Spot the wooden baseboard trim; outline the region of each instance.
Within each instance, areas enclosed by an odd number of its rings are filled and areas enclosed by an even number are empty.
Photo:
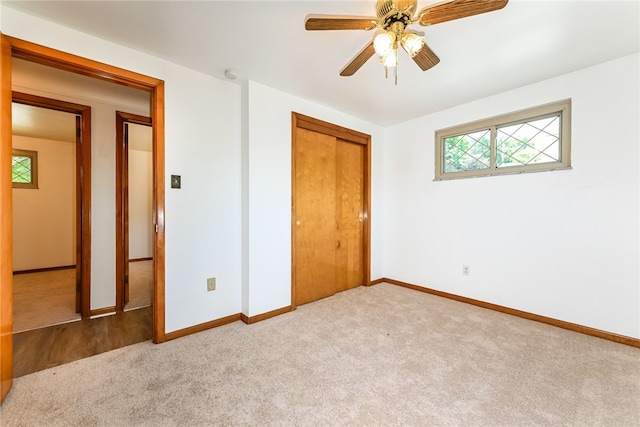
[[[192,334],[204,331],[210,329],[225,325],[240,320],[241,316],[240,314],[234,314],[229,316],[218,319],[193,326],[168,333],[165,334],[164,341],[167,341],[183,337]]]
[[[129,262],[134,262],[149,261],[154,259],[151,257],[144,257],[146,258],[141,258],[129,259]]]
[[[370,282],[369,286],[371,286],[383,283],[387,279],[381,278],[374,280]]]
[[[635,347],[640,348],[640,339],[617,334],[573,323],[515,309],[461,296],[416,285],[388,278],[375,280],[377,281],[388,283],[445,298],[454,300],[511,315],[547,324],[553,326],[619,343]]]
[[[244,323],[249,324],[255,323],[261,321],[283,314],[293,311],[292,306],[287,306],[282,308],[258,315],[249,317],[243,313],[241,315],[241,319]]]
[[[52,267],[33,269],[27,270],[13,271],[13,275],[24,274],[35,273],[53,271],[59,270],[74,269],[76,268],[76,265],[67,265],[69,266],[64,266]]]
[[[192,334],[228,324],[240,320],[247,324],[250,324],[283,314],[292,311],[292,306],[288,306],[273,311],[255,316],[249,317],[244,314],[236,314],[204,323],[168,333],[165,334],[163,342],[183,337]]]
[[[116,310],[115,306],[111,307],[106,307],[98,309],[92,310],[90,312],[90,317],[101,316],[111,314],[115,314]]]

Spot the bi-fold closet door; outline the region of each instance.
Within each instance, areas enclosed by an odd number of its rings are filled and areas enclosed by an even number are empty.
[[[313,301],[365,284],[365,223],[366,219],[365,198],[365,145],[344,140],[334,136],[306,129],[296,128],[295,158],[294,231],[294,304],[298,305]]]

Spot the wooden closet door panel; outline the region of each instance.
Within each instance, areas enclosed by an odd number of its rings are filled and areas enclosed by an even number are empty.
[[[337,278],[337,284],[338,290],[350,289],[364,284],[364,222],[363,218],[364,210],[364,145],[338,140],[336,150],[337,171],[336,180],[336,188],[338,231],[338,237],[339,243],[336,256]]]
[[[297,129],[295,186],[296,190],[295,211],[295,276],[296,284],[295,303],[299,305],[335,294],[336,255],[336,138],[331,136],[302,129]]]

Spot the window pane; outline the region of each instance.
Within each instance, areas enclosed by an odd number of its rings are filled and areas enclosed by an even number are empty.
[[[490,168],[490,129],[470,133],[446,138],[443,140],[444,162],[444,173],[484,169]]]
[[[553,116],[520,123],[497,128],[496,161],[496,168],[555,162],[560,161],[560,114]]]
[[[31,157],[23,156],[12,156],[12,182],[17,183],[32,183],[32,161]]]
[[[530,172],[536,172],[571,169],[571,99],[539,106],[440,130],[435,132],[436,147],[435,180],[439,180]]]
[[[18,149],[13,148],[12,151],[12,188],[33,189],[38,189],[37,156],[37,151]]]

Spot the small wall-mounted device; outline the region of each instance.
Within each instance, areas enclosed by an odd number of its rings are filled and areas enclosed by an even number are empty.
[[[225,69],[224,76],[229,80],[235,80],[237,79],[237,75],[236,71],[231,69],[227,69],[226,71]]]
[[[179,175],[171,175],[171,188],[181,189],[181,176]]]

